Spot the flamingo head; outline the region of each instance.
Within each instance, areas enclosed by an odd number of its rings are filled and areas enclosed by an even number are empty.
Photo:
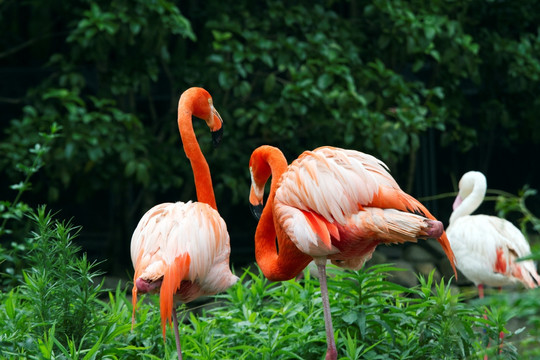
[[[271,203],[276,189],[279,185],[279,180],[281,176],[286,170],[288,165],[285,157],[281,151],[275,147],[267,145],[263,145],[254,150],[250,158],[249,166],[251,178],[251,183],[249,200],[253,215],[257,218],[261,217],[263,209],[265,186],[271,175],[272,181],[268,202]]]
[[[212,98],[208,92],[202,88],[194,87],[186,90],[187,96],[193,96],[192,114],[197,117],[205,121],[212,134],[212,140],[214,147],[218,146],[222,138],[223,132],[223,121],[219,113],[214,107]]]
[[[265,185],[271,175],[271,170],[270,166],[264,157],[262,152],[257,149],[252,154],[250,160],[249,167],[251,178],[250,194],[249,196],[250,208],[255,218],[260,219],[263,210]]]
[[[453,210],[459,207],[464,200],[465,199],[470,196],[473,197],[477,197],[481,199],[485,196],[487,185],[486,179],[484,175],[480,172],[476,171],[469,171],[463,175],[459,182],[459,191],[457,196],[453,204]]]

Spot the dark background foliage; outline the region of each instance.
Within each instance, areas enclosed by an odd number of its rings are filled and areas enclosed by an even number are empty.
[[[196,132],[213,174],[218,206],[230,229],[233,263],[242,264],[253,261],[252,247],[255,224],[247,208],[249,154],[259,145],[270,144],[280,147],[291,161],[303,151],[327,144],[372,153],[386,162],[403,189],[418,197],[454,191],[460,176],[469,169],[485,172],[490,187],[515,193],[526,184],[538,189],[540,171],[534,159],[540,147],[540,129],[538,125],[540,64],[540,5],[536,2],[496,1],[384,1],[380,0],[318,1],[237,1],[227,4],[217,1],[155,1],[135,0],[21,1],[7,0],[0,3],[0,85],[1,124],[0,163],[0,199],[12,200],[16,193],[4,189],[23,178],[15,164],[30,165],[35,156],[27,150],[42,141],[39,132],[47,132],[54,123],[62,128],[44,156],[41,171],[32,178],[33,188],[22,199],[32,205],[45,203],[82,226],[79,241],[92,258],[110,259],[102,265],[107,271],[124,275],[131,271],[129,248],[130,236],[141,214],[158,202],[196,199],[189,163],[183,153],[175,119],[178,96],[188,87],[201,86],[209,90],[225,122],[224,142],[214,151],[203,122],[194,120]],[[451,197],[425,203],[446,224],[452,203]],[[9,244],[11,234],[2,238],[2,244]]]

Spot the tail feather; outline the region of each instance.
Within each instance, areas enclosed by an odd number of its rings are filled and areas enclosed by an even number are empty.
[[[393,208],[399,210],[420,214],[432,220],[437,220],[427,209],[426,207],[413,197],[403,191],[396,189],[384,187],[380,187],[379,192],[372,200],[369,206],[372,206],[384,208]],[[453,269],[456,279],[458,277],[455,265],[456,261],[454,254],[452,250],[445,232],[437,239],[437,240],[443,249]]]
[[[185,253],[184,254],[177,256],[172,264],[169,264],[164,274],[160,291],[160,308],[163,336],[165,340],[166,326],[167,321],[171,324],[171,319],[174,303],[174,294],[179,290],[181,282],[189,272],[190,258],[189,254]]]
[[[133,307],[132,316],[132,331],[135,323],[135,315],[137,303],[137,290],[136,281],[139,276],[140,276],[141,270],[140,266],[143,253],[142,251],[139,251],[135,264],[137,264],[135,267],[135,271],[133,280],[132,299],[132,309]]]
[[[531,288],[536,288],[540,283],[540,279],[536,270],[533,262],[526,261],[515,265],[512,275],[522,282],[526,287]]]
[[[135,322],[135,315],[137,303],[137,288],[134,280],[134,285],[132,291],[132,309],[133,307],[132,314],[132,323],[131,330],[133,330]]]

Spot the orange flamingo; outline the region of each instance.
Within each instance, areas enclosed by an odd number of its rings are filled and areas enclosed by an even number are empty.
[[[420,238],[437,238],[454,268],[455,259],[441,222],[437,221],[421,203],[401,190],[389,173],[385,164],[373,156],[356,151],[330,147],[322,147],[305,152],[288,166],[285,157],[279,149],[269,146],[261,146],[252,153],[250,160],[250,168],[252,184],[250,190],[250,203],[255,216],[260,217],[255,236],[255,254],[258,265],[269,280],[278,281],[291,279],[304,269],[310,261],[314,260],[319,272],[327,341],[326,359],[336,359],[337,355],[329,303],[326,279],[326,265],[327,259],[340,268],[360,269],[366,260],[370,259],[377,245],[393,243],[415,242]],[[271,186],[266,205],[263,209],[264,186],[271,175]],[[277,234],[277,249],[275,239]]]
[[[133,291],[133,322],[134,320],[138,293],[160,292],[160,308],[163,336],[165,340],[166,321],[170,323],[172,314],[178,358],[182,358],[176,310],[172,308],[176,302],[189,302],[203,295],[212,295],[225,290],[234,284],[239,279],[229,270],[230,241],[225,222],[220,216],[217,210],[209,168],[198,144],[192,125],[192,115],[204,120],[211,131],[215,147],[220,142],[222,134],[222,119],[214,107],[210,94],[202,88],[190,88],[181,95],[178,106],[178,125],[185,152],[191,163],[199,202],[180,202],[159,204],[147,211],[138,223],[131,240],[131,258],[135,270]]]

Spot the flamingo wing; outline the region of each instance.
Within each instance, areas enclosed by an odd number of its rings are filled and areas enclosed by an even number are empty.
[[[540,280],[533,262],[529,261],[518,262],[517,258],[530,254],[530,247],[520,231],[508,221],[493,216],[483,215],[474,215],[457,218],[447,230],[448,237],[457,259],[457,266],[463,274],[477,285],[482,284],[498,287],[503,286],[519,281],[528,287],[536,287],[535,282],[540,284]]]
[[[400,188],[388,172],[384,163],[372,156],[355,151],[329,147],[322,147],[311,151],[305,151],[299,158],[292,162],[281,178],[279,187],[276,193],[276,201],[296,208],[301,210],[314,212],[322,216],[328,222],[345,223],[348,216],[361,210],[363,206],[371,203],[381,187]]]
[[[380,242],[403,242],[430,235],[430,231],[424,217],[419,215],[430,214],[418,201],[403,192],[389,173],[385,164],[373,156],[356,151],[329,147],[322,147],[311,151],[306,151],[297,160],[293,161],[281,178],[279,186],[276,192],[274,207],[278,222],[300,250],[312,256],[327,256],[343,252],[346,247],[346,240],[356,238],[378,238]],[[365,254],[356,254],[357,256],[370,255],[377,243],[367,248]],[[379,209],[396,209],[384,213]]]

